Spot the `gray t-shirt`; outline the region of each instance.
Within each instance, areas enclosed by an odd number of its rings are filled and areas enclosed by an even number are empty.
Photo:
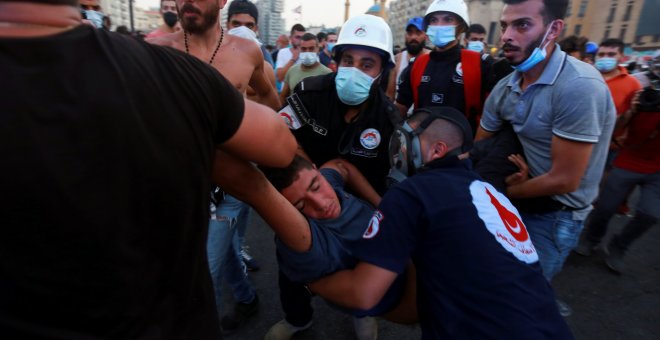
[[[594,67],[567,55],[557,45],[540,78],[523,92],[520,87],[521,72],[514,72],[501,80],[492,91],[486,102],[480,126],[487,131],[494,132],[500,129],[503,121],[510,121],[522,144],[529,167],[530,176],[535,177],[548,172],[552,166],[551,153],[551,142],[553,136],[575,141],[595,144],[591,156],[588,167],[577,190],[570,193],[552,196],[555,200],[574,208],[588,207],[597,196],[599,183],[602,175],[615,120],[616,110],[608,88],[601,75]],[[583,209],[585,213],[589,210]]]

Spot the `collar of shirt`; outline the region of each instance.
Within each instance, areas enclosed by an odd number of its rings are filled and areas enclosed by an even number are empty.
[[[437,51],[435,50],[431,51],[430,56],[432,60],[438,61],[455,60],[456,58],[460,58],[460,51],[462,48],[459,43],[457,45],[447,50],[443,51]]]
[[[567,56],[565,52],[563,52],[558,44],[556,44],[553,52],[541,75],[537,81],[529,86],[540,84],[545,85],[554,85],[554,84],[559,76]],[[521,92],[520,86],[519,86],[522,73],[515,70],[513,76],[509,80],[507,86],[512,88],[515,92]]]

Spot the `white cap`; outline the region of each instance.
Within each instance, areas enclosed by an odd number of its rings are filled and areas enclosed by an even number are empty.
[[[389,55],[389,61],[393,66],[394,62],[392,33],[389,25],[381,18],[376,16],[365,14],[352,17],[344,23],[338,36],[338,39],[333,51],[343,45],[353,45],[373,47],[382,51]]]
[[[464,22],[467,28],[470,24],[467,5],[463,0],[434,0],[428,8],[425,14],[425,21],[427,24],[428,16],[429,14],[440,11],[449,12],[453,13],[461,18]]]

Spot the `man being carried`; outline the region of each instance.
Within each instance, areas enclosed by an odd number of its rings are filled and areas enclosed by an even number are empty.
[[[481,338],[552,339],[571,339],[570,331],[557,311],[551,287],[542,275],[536,251],[517,211],[506,197],[472,171],[468,160],[460,160],[458,155],[469,150],[472,142],[471,128],[463,114],[452,108],[418,109],[397,132],[392,144],[394,170],[411,177],[391,188],[384,196],[362,237],[354,246],[354,254],[360,261],[353,270],[343,270],[310,284],[310,289],[326,299],[350,308],[367,309],[379,303],[398,275],[402,274],[411,258],[417,273],[417,308],[424,339],[477,339]]]

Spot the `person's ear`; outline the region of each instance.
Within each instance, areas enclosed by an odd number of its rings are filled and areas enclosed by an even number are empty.
[[[448,147],[446,143],[442,141],[437,141],[433,143],[429,146],[428,152],[428,156],[430,161],[444,157],[447,153],[448,151]]]

